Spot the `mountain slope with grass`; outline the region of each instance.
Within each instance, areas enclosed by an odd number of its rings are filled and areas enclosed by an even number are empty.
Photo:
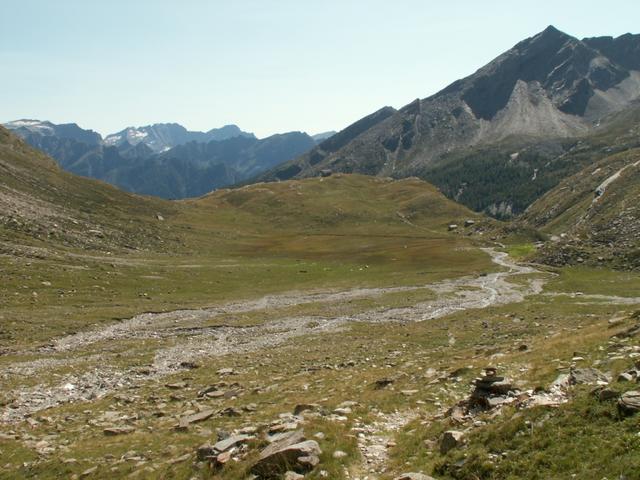
[[[172,243],[161,229],[158,216],[170,216],[176,208],[167,202],[126,193],[104,183],[79,177],[62,171],[51,158],[31,147],[4,128],[0,126],[0,168],[2,172],[0,184],[0,226],[3,240],[3,250],[12,249],[11,245],[29,244],[43,246],[54,245],[104,250],[115,248],[162,248],[162,243]]]

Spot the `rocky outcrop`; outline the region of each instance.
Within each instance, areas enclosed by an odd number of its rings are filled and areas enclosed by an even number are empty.
[[[297,472],[305,472],[313,469],[319,462],[319,456],[322,452],[318,443],[314,440],[306,440],[301,431],[296,431],[279,439],[261,451],[258,459],[251,468],[251,472],[258,475],[262,478],[276,478],[289,470],[293,470]]]

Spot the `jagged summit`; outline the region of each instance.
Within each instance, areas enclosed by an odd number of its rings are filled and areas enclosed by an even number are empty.
[[[193,131],[189,131],[181,125],[176,123],[154,123],[156,124],[139,127],[129,127],[119,132],[109,135],[105,139],[106,146],[119,146],[126,141],[133,146],[141,142],[145,144],[155,152],[163,152],[177,146],[193,141],[204,143],[223,140],[240,136],[242,137],[255,138],[252,133],[244,132],[236,125],[226,125],[220,128],[212,129],[206,132]]]
[[[367,129],[357,131],[357,135],[345,135],[351,127],[335,135],[332,139],[349,138],[348,142],[329,149],[320,146],[315,150],[264,175],[261,180],[273,180],[316,175],[325,170],[363,173],[397,178],[415,176],[437,183],[432,170],[455,166],[455,156],[489,147],[502,164],[496,164],[492,177],[494,182],[507,181],[514,183],[514,172],[506,173],[512,167],[503,160],[526,146],[583,137],[604,126],[615,113],[627,109],[640,98],[640,35],[626,35],[616,38],[604,37],[581,40],[550,26],[538,34],[523,40],[468,77],[458,80],[430,97],[416,100],[370,124]],[[455,199],[477,187],[477,179],[461,179],[459,184],[449,185],[451,177],[443,171],[439,173],[448,194]],[[540,147],[549,160],[564,152],[545,147]],[[535,166],[528,175],[519,175],[519,182],[531,182]],[[549,186],[538,186],[533,198]],[[483,203],[480,208],[505,208]],[[469,194],[474,197],[484,195],[480,191]],[[505,199],[507,205],[513,199]]]

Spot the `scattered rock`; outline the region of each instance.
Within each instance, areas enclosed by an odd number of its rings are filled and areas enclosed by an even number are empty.
[[[103,431],[104,434],[108,436],[113,436],[127,434],[135,432],[135,428],[131,426],[115,426],[113,427],[105,428]]]

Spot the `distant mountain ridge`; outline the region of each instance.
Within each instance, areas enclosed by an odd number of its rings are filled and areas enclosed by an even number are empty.
[[[522,212],[525,207],[561,179],[554,179],[521,202],[505,197],[483,202],[481,192],[470,177],[451,174],[462,162],[473,163],[477,160],[484,162],[483,169],[495,169],[494,178],[510,179],[509,168],[533,148],[537,162],[520,165],[529,172],[518,181],[529,182],[537,168],[562,156],[581,138],[603,127],[611,116],[627,108],[640,98],[640,35],[625,35],[619,38],[603,37],[579,40],[551,26],[542,32],[521,42],[470,76],[455,82],[433,96],[415,101],[351,134],[346,133],[369,116],[335,135],[333,139],[347,136],[348,142],[325,149],[322,144],[315,149],[262,175],[258,180],[269,181],[318,175],[323,170],[360,173],[398,178],[416,176],[436,184],[448,196],[476,209],[502,216],[511,216]],[[479,149],[484,149],[497,160],[476,157]]]
[[[140,127],[129,127],[117,133],[109,135],[103,140],[106,146],[119,146],[126,142],[132,145],[143,143],[156,152],[163,152],[179,145],[182,145],[193,141],[201,143],[207,143],[211,141],[219,141],[237,137],[242,137],[255,138],[255,134],[242,131],[237,125],[227,125],[220,128],[210,130],[207,132],[189,131],[184,127],[176,123],[163,123]]]
[[[230,185],[247,179],[303,153],[317,144],[311,136],[301,132],[291,132],[260,139],[234,125],[229,125],[206,132],[192,132],[178,124],[158,124],[142,127],[131,127],[103,139],[97,132],[80,128],[75,124],[58,125],[45,121],[23,119],[9,122],[5,126],[33,146],[52,156],[62,168],[73,173],[106,181],[130,192],[152,195],[173,199],[199,196],[218,188]]]

